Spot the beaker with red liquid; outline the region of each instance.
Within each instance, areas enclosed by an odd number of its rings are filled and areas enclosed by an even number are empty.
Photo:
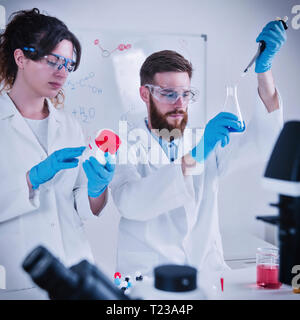
[[[260,287],[271,289],[276,289],[280,288],[282,284],[279,281],[279,253],[277,248],[258,248],[256,255],[257,285]]]

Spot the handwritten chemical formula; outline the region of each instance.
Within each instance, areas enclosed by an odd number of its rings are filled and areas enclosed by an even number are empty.
[[[73,111],[71,112],[73,116],[83,123],[88,123],[92,122],[95,118],[96,114],[96,109],[93,107],[86,107],[80,106],[71,110]]]
[[[95,77],[95,73],[94,72],[90,72],[88,75],[76,81],[68,80],[65,85],[66,88],[70,88],[71,90],[75,90],[80,87],[82,88],[86,88],[92,91],[92,93],[100,95],[101,93],[102,95],[102,89],[89,83],[90,80]]]
[[[101,54],[104,58],[108,57],[113,53],[116,51],[123,51],[131,49],[132,45],[130,44],[120,44],[114,49],[110,51],[106,49],[103,48],[100,44],[100,43],[99,39],[95,39],[97,40],[94,40],[94,44],[101,50]]]

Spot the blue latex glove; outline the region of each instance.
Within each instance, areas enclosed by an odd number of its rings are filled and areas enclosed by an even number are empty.
[[[34,190],[40,186],[39,185],[44,183],[48,181],[54,177],[57,172],[63,169],[67,169],[76,167],[79,161],[77,157],[81,156],[86,147],[78,147],[74,148],[66,148],[58,150],[54,152],[43,161],[38,164],[32,168],[29,172],[29,178]]]
[[[245,123],[241,124],[237,116],[231,113],[227,112],[222,112],[208,122],[205,128],[204,134],[200,141],[196,147],[190,151],[190,155],[198,162],[204,161],[215,147],[220,140],[221,146],[224,147],[228,144],[230,140],[229,136],[230,132],[243,132],[245,129]]]
[[[95,157],[91,156],[88,160],[84,161],[83,166],[85,172],[88,179],[88,195],[94,198],[100,196],[105,190],[112,179],[114,174],[115,166],[112,162],[112,158],[107,151],[105,154],[106,164],[104,165],[100,164]]]
[[[256,60],[255,73],[262,73],[268,71],[271,67],[274,57],[286,40],[286,32],[283,25],[282,21],[271,21],[264,27],[262,31],[257,38],[256,42],[265,41],[265,47],[264,51],[260,54]]]

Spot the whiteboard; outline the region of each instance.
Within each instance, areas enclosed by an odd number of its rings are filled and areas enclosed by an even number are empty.
[[[140,80],[139,73],[142,64],[149,55],[160,50],[174,50],[181,54],[192,63],[194,71],[191,85],[199,89],[199,100],[189,106],[189,127],[204,127],[206,119],[206,36],[199,34],[192,35],[184,34],[180,35],[170,34],[154,34],[119,32],[102,32],[98,30],[86,29],[84,30],[72,30],[82,44],[82,57],[79,69],[70,74],[63,88],[65,93],[65,110],[77,118],[81,124],[88,143],[101,128],[109,128],[118,133],[120,120],[134,121],[146,115],[146,107],[139,95]]]

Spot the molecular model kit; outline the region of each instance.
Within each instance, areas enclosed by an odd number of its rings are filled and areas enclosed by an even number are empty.
[[[114,283],[118,288],[124,292],[124,294],[128,294],[130,293],[130,289],[134,286],[136,282],[143,281],[143,277],[141,273],[142,272],[137,271],[135,274],[132,281],[132,277],[130,275],[126,275],[122,281],[122,276],[120,272],[116,272],[114,275]]]

